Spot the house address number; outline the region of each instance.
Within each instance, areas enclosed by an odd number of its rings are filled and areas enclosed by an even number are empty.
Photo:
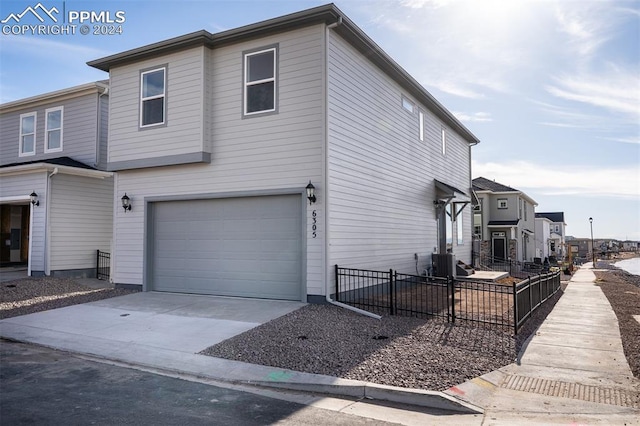
[[[313,210],[312,215],[312,237],[315,238],[317,237],[317,211],[315,210]]]

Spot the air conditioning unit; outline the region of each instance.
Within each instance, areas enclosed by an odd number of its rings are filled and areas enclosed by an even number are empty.
[[[451,254],[432,254],[433,274],[434,276],[441,277],[456,276],[456,262],[455,255]]]

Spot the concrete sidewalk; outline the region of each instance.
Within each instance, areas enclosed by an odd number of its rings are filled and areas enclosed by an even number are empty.
[[[446,393],[485,408],[485,419],[492,419],[491,424],[608,424],[633,425],[640,424],[640,381],[634,378],[624,355],[616,316],[603,292],[595,283],[595,276],[589,263],[576,271],[564,294],[525,348],[519,363],[510,365],[450,389]]]

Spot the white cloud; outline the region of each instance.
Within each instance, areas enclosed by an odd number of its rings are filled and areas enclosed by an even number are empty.
[[[604,139],[613,141],[618,142],[633,144],[640,144],[640,137],[631,137],[627,138],[602,138]]]
[[[490,113],[486,112],[476,112],[472,113],[456,112],[454,110],[453,115],[459,120],[463,122],[489,122],[493,121]]]
[[[610,65],[605,71],[598,73],[593,73],[573,75],[563,75],[554,79],[556,84],[546,86],[547,92],[556,97],[563,99],[605,108],[613,112],[621,113],[633,116],[634,121],[640,119],[640,80],[636,72],[629,70],[622,70]]]
[[[473,160],[472,165],[473,177],[481,176],[524,191],[533,190],[542,195],[572,195],[596,197],[606,197],[626,199],[638,199],[640,195],[640,165],[633,167],[599,168],[589,165],[554,166],[547,164],[536,164],[524,161],[516,161],[501,163],[480,163]]]

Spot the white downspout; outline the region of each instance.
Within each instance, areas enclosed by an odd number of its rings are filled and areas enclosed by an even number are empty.
[[[102,122],[101,115],[102,110],[101,103],[101,97],[107,95],[109,91],[109,87],[106,87],[102,93],[98,95],[97,102],[97,119],[96,142],[96,146],[95,167],[101,169],[100,167],[101,161],[100,157],[101,139],[101,126]]]
[[[327,264],[329,257],[329,252],[330,248],[329,243],[329,168],[328,160],[329,138],[329,103],[328,99],[329,93],[329,40],[330,30],[337,27],[342,24],[342,17],[340,16],[337,21],[325,27],[324,48],[324,65],[325,69],[324,76],[325,80],[324,85],[324,110],[324,134],[324,153],[323,157],[324,165],[324,195],[325,211],[324,218],[325,240],[324,248],[325,270],[325,296],[326,302],[355,312],[372,318],[381,319],[380,315],[374,314],[336,301],[330,298],[331,290],[327,277]]]
[[[50,277],[50,220],[51,198],[51,178],[59,172],[58,166],[48,176],[46,188],[46,206],[45,229],[45,239],[44,243],[45,261],[45,275]]]

